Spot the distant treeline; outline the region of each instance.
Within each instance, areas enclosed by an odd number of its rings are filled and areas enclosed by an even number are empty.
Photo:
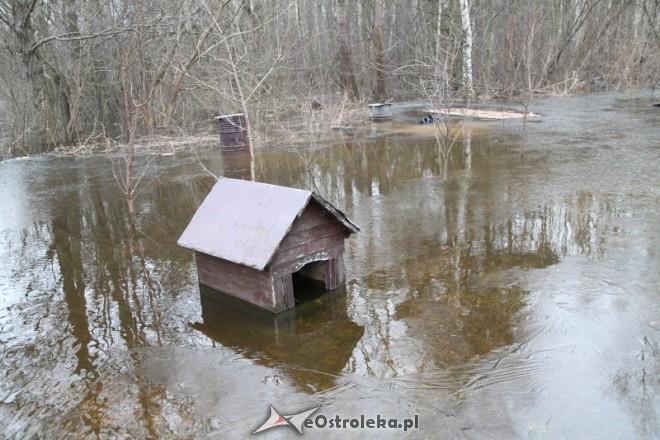
[[[212,115],[245,110],[254,121],[304,105],[323,103],[323,97],[341,92],[353,99],[430,98],[441,100],[501,96],[529,100],[536,93],[567,93],[624,88],[655,87],[660,79],[660,0],[201,0],[6,0],[0,3],[0,131],[0,143],[6,151],[42,144],[50,147],[79,144],[105,137],[121,136],[125,139],[160,129],[191,131],[207,126]]]

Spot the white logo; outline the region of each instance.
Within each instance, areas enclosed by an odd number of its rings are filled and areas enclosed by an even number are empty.
[[[283,426],[290,426],[296,429],[300,435],[302,432],[303,424],[308,417],[320,408],[320,406],[292,415],[280,415],[271,405],[270,410],[270,415],[264,423],[252,433],[253,435],[274,427]]]

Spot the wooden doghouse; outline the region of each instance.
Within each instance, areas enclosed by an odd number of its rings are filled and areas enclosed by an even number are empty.
[[[221,178],[202,203],[179,239],[178,245],[195,251],[199,283],[276,313],[293,307],[295,303],[293,276],[302,276],[324,282],[325,290],[333,290],[344,283],[343,252],[345,239],[352,233],[358,232],[359,228],[342,213],[318,195],[310,191],[230,178]]]

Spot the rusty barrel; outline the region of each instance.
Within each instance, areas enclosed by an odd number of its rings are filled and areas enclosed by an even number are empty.
[[[249,150],[249,146],[247,132],[247,124],[245,116],[242,112],[238,114],[224,115],[216,117],[219,123],[220,137],[220,145],[223,150],[231,150],[235,151],[244,150]]]

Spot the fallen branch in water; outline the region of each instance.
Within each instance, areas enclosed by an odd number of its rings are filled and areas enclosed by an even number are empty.
[[[454,116],[493,120],[518,119],[524,119],[526,115],[528,120],[529,119],[535,120],[540,119],[540,115],[530,112],[526,114],[522,112],[503,111],[493,110],[484,110],[469,108],[443,108],[439,109],[431,109],[427,111],[430,113],[434,113],[449,116]]]
[[[213,144],[218,142],[218,135],[182,136],[158,136],[147,136],[136,139],[134,146],[136,152],[166,155],[171,155],[192,145],[207,144]],[[80,145],[75,148],[67,147],[56,148],[51,154],[66,156],[79,156],[97,153],[110,153],[121,151],[125,148],[126,144],[115,141],[109,138],[100,138],[100,139]]]

